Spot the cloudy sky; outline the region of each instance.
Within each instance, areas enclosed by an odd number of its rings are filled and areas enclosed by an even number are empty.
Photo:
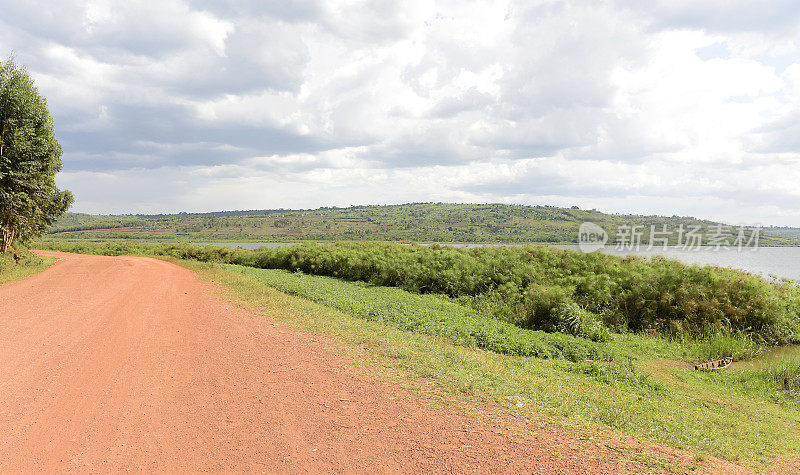
[[[0,55],[25,63],[48,102],[64,152],[58,183],[76,193],[75,211],[106,213],[200,211],[231,209],[297,208],[432,201],[574,205],[614,212],[691,215],[737,223],[800,225],[800,5],[795,0],[525,1],[218,1],[2,1]]]

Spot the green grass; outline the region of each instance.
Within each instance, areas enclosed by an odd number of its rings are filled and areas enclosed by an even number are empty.
[[[781,391],[786,391],[796,396],[800,391],[800,358],[794,358],[792,359],[786,358],[772,364],[765,372],[768,381],[769,381]]]
[[[794,346],[771,351],[759,357],[740,365],[734,370],[710,377],[716,378],[718,383],[727,385],[733,390],[752,396],[800,409],[800,354],[800,346]]]
[[[729,357],[736,361],[751,359],[756,357],[764,351],[765,347],[756,343],[747,334],[720,334],[698,339],[688,342],[690,350],[689,357],[692,362],[699,363],[719,360],[724,358]]]
[[[0,284],[21,280],[27,277],[42,271],[57,261],[57,258],[43,257],[36,256],[25,251],[20,251],[22,258],[18,264],[10,254],[6,255],[0,254]]]
[[[299,330],[329,336],[340,342],[340,351],[356,363],[375,367],[403,386],[426,390],[444,401],[469,401],[507,407],[514,415],[564,427],[586,437],[611,437],[619,432],[698,454],[697,464],[703,465],[710,455],[762,470],[778,460],[800,457],[800,414],[796,398],[788,392],[777,399],[766,382],[760,390],[747,389],[747,381],[754,381],[756,376],[731,372],[697,373],[675,360],[689,360],[705,351],[697,344],[641,335],[614,335],[608,347],[617,355],[614,363],[525,357],[483,351],[455,338],[406,331],[407,326],[395,323],[393,315],[385,314],[379,319],[369,318],[369,307],[383,303],[384,308],[403,314],[407,309],[384,301],[398,298],[413,307],[421,296],[396,289],[386,289],[304,275],[184,261],[180,263],[227,287],[230,296],[272,319],[280,320]],[[454,315],[441,300],[430,301],[432,310]],[[272,284],[306,298],[284,294],[272,288]]]
[[[568,335],[521,329],[511,324],[480,316],[474,310],[460,305],[442,296],[428,294],[420,295],[389,287],[376,286],[359,282],[348,282],[328,277],[314,276],[280,270],[256,269],[230,265],[223,265],[228,269],[233,269],[255,278],[270,287],[336,308],[349,314],[417,333],[445,338],[457,345],[482,348],[501,354],[542,358],[565,358],[572,361],[582,361],[588,359],[611,359],[612,355],[607,346]]]

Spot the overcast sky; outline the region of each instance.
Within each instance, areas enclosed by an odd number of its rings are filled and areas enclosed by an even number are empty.
[[[339,206],[427,201],[574,205],[610,212],[690,215],[736,223],[800,225],[800,4],[796,0],[526,1],[517,2],[413,1],[134,1],[0,0],[0,54],[27,65],[49,105],[64,152],[58,183],[76,193],[75,211],[99,213],[162,212]]]

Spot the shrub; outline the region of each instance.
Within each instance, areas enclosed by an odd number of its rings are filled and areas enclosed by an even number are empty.
[[[228,263],[267,269],[281,269],[399,288],[421,294],[441,294],[457,299],[488,316],[526,328],[544,328],[551,331],[575,327],[577,320],[585,321],[588,329],[599,320],[616,331],[655,332],[675,337],[692,336],[697,337],[724,332],[746,334],[758,343],[779,344],[800,341],[800,289],[792,283],[774,282],[741,271],[707,266],[686,265],[657,256],[649,261],[636,257],[621,258],[599,253],[586,254],[541,246],[458,249],[446,246],[405,245],[379,242],[344,242],[320,245],[310,244],[252,250],[204,246],[175,245],[45,244],[49,248],[79,252],[158,254],[210,262]],[[585,334],[602,335],[588,330],[579,330]],[[570,312],[555,311],[566,305]],[[571,325],[564,320],[567,316],[574,320]]]
[[[523,299],[523,305],[525,318],[521,325],[527,328],[536,328],[554,332],[559,325],[561,320],[560,308],[561,309],[567,306],[575,305],[571,298],[571,294],[570,290],[564,287],[552,285],[547,285],[531,284],[526,290]]]

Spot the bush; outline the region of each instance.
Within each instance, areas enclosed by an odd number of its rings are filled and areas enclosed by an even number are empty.
[[[555,331],[561,322],[562,318],[561,309],[571,306],[576,306],[572,300],[570,290],[561,286],[532,284],[526,290],[523,299],[524,317],[526,318],[520,323],[527,328],[537,328],[549,331]]]
[[[405,245],[379,242],[344,242],[320,245],[310,244],[252,250],[204,246],[177,245],[45,244],[49,248],[79,252],[158,254],[209,262],[220,262],[267,269],[281,269],[399,288],[416,293],[443,294],[468,304],[483,314],[526,328],[541,328],[553,331],[562,328],[577,328],[576,320],[585,321],[586,328],[577,332],[599,336],[594,321],[602,322],[616,331],[653,332],[676,337],[697,337],[724,332],[746,334],[758,343],[779,344],[800,341],[800,289],[794,284],[768,281],[761,277],[730,269],[682,264],[676,261],[657,257],[649,261],[635,257],[622,258],[598,253],[587,254],[541,246],[458,249],[446,246]]]

